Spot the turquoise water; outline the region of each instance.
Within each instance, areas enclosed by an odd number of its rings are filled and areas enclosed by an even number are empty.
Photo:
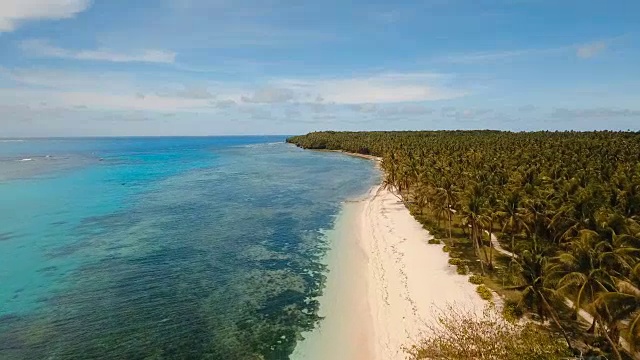
[[[216,138],[153,138],[51,139],[0,142],[0,359],[287,359],[302,331],[308,331],[318,322],[316,297],[321,293],[326,270],[321,261],[327,245],[322,231],[331,228],[342,201],[363,193],[376,181],[376,172],[368,161],[337,154],[304,151],[283,143],[284,137],[224,137]]]

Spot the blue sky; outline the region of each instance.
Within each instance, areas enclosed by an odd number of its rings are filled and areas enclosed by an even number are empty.
[[[640,2],[635,0],[426,0],[420,1],[148,0],[4,0],[0,1],[0,136],[166,135],[293,134],[317,130],[481,129],[534,130],[640,129]]]

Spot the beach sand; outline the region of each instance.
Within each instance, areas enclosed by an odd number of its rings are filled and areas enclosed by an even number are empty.
[[[455,271],[455,267],[448,265],[448,255],[442,251],[442,245],[430,245],[426,242],[432,237],[411,215],[402,202],[389,191],[376,185],[362,201],[345,203],[334,230],[328,234],[331,246],[327,259],[329,271],[325,290],[320,300],[321,306],[320,315],[325,317],[314,331],[304,334],[305,340],[299,343],[291,359],[299,360],[386,360],[405,359],[407,355],[404,349],[417,342],[424,334],[426,324],[435,322],[436,313],[450,305],[474,311],[481,312],[485,304],[475,292],[475,286],[468,282],[468,277],[459,275]]]

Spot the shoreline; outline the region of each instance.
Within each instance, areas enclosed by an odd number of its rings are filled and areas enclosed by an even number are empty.
[[[475,286],[468,282],[468,276],[457,275],[455,267],[448,264],[448,254],[442,251],[443,245],[433,245],[426,242],[433,237],[413,217],[403,203],[391,192],[377,185],[370,189],[365,198],[359,201],[345,202],[330,235],[330,249],[327,255],[328,275],[324,291],[320,299],[320,316],[324,317],[313,332],[302,334],[306,338],[298,344],[292,356],[296,360],[342,359],[347,360],[386,360],[405,359],[407,355],[403,348],[409,348],[425,335],[427,324],[435,324],[438,311],[452,305],[470,311],[481,312],[487,304],[475,293]],[[379,161],[374,156],[366,159]]]
[[[376,162],[376,167],[380,168],[379,167],[379,163],[382,161],[382,157],[376,157],[378,156],[357,153],[349,152],[341,150],[319,149],[306,149],[304,150],[322,152],[336,153],[343,154],[349,156],[361,158],[369,160]]]
[[[329,269],[322,296],[318,299],[320,303],[319,316],[324,317],[311,332],[303,333],[304,340],[299,341],[291,357],[294,360],[325,360],[330,359],[343,360],[368,360],[373,358],[372,333],[373,325],[368,298],[367,264],[369,259],[360,245],[359,222],[365,200],[344,202],[332,229],[326,233],[330,246],[324,260]]]
[[[328,150],[326,151],[341,153],[350,156],[357,157],[365,159],[374,161],[378,163],[382,161],[382,158],[376,156],[365,154],[356,153],[348,152],[340,150]]]

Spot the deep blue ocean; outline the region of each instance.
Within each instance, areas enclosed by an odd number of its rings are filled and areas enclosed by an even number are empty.
[[[331,228],[343,201],[362,194],[376,181],[377,172],[369,161],[339,154],[304,151],[284,143],[285,137],[262,137],[28,139],[21,141],[0,140],[0,359],[287,359],[303,331],[308,331],[318,322],[316,297],[321,293],[326,272],[322,259],[328,245],[323,232]]]

